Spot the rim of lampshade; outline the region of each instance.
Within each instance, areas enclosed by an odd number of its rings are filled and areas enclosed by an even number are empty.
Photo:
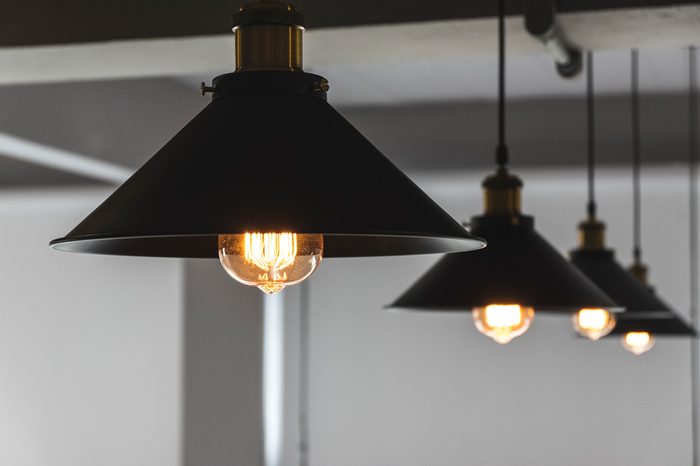
[[[638,331],[643,332],[648,332],[655,336],[668,337],[697,337],[697,332],[695,328],[683,318],[674,312],[630,312],[629,315],[623,314],[619,316],[615,328],[606,336],[618,336],[630,332]]]
[[[132,256],[154,256],[142,248],[153,249],[155,241],[159,243],[160,253],[155,256],[162,257],[218,258],[218,234],[201,234],[202,235],[102,236],[69,237],[56,239],[50,242],[50,247],[59,251]],[[351,250],[359,246],[363,248],[363,256],[369,257],[378,256],[394,256],[414,254],[431,254],[449,251],[461,252],[477,250],[486,247],[485,241],[475,236],[461,237],[441,237],[421,235],[375,234],[320,234],[324,236],[324,258],[356,257]],[[187,255],[182,254],[183,249],[191,252]],[[314,233],[295,232],[305,234],[316,234]],[[228,234],[243,234],[241,233],[224,233]]]

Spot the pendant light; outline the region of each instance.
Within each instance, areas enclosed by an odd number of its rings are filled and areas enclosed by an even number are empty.
[[[216,77],[212,86],[201,89],[214,95],[211,103],[68,235],[51,243],[52,248],[67,251],[137,256],[220,258],[225,269],[237,280],[270,293],[305,279],[315,270],[322,258],[413,254],[466,251],[484,247],[484,241],[469,234],[398,169],[326,102],[327,80],[302,70],[302,37],[305,18],[291,4],[270,0],[262,0],[244,5],[234,16],[236,71]]]
[[[639,62],[637,49],[631,51],[632,124],[633,146],[633,167],[634,233],[633,262],[629,269],[630,274],[634,277],[643,285],[650,295],[658,301],[657,307],[662,306],[662,312],[651,312],[629,308],[627,312],[620,316],[619,325],[611,334],[616,335],[622,335],[622,346],[637,356],[653,348],[655,337],[686,336],[695,336],[695,330],[669,306],[657,296],[655,290],[648,283],[648,268],[641,260],[641,192],[640,186],[641,170],[641,142],[639,100]],[[692,202],[692,187],[694,182],[692,149],[691,152],[690,166],[691,196]],[[691,257],[691,279],[695,275],[693,261]],[[692,250],[693,226],[691,220],[691,256]],[[691,302],[693,290],[694,283],[691,287]],[[693,206],[691,201],[691,212]]]
[[[594,94],[593,87],[593,79],[594,73],[592,52],[588,52],[586,63],[586,77],[587,97],[586,101],[587,115],[587,159],[588,185],[587,220],[579,224],[579,233],[581,244],[581,249],[587,251],[583,253],[577,251],[571,254],[575,257],[574,263],[591,250],[603,248],[604,232],[605,225],[596,219],[595,182],[594,176],[595,154]],[[574,328],[580,335],[594,341],[610,333],[616,325],[616,317],[610,312],[604,309],[582,309],[573,316]],[[608,258],[612,265],[616,265],[613,258]],[[619,266],[616,271],[620,273],[625,273]]]
[[[626,308],[625,312],[618,315],[616,325],[605,332],[592,337],[584,332],[579,332],[586,336],[596,339],[606,335],[623,335],[622,342],[624,347],[635,354],[641,354],[651,349],[654,343],[654,335],[686,334],[690,329],[653,290],[646,282],[647,268],[641,261],[640,232],[641,228],[641,211],[639,182],[640,168],[640,145],[638,101],[638,68],[637,51],[632,51],[632,116],[633,138],[634,218],[634,251],[635,261],[628,272],[615,260],[614,251],[605,247],[605,226],[596,216],[596,206],[594,184],[595,167],[594,148],[593,67],[592,53],[588,52],[587,86],[589,138],[588,165],[589,187],[588,218],[579,225],[580,241],[579,248],[571,252],[571,261],[618,303]]]
[[[533,217],[524,215],[520,211],[521,180],[507,171],[508,151],[505,142],[505,23],[504,0],[499,0],[499,94],[498,143],[496,151],[497,171],[483,181],[485,211],[483,215],[472,217],[469,230],[474,234],[486,238],[489,243],[485,250],[469,254],[447,254],[394,302],[390,307],[434,311],[471,311],[477,328],[482,333],[503,344],[524,333],[533,321],[535,312],[573,313],[582,308],[609,308],[615,306],[614,302],[563,257],[541,236],[535,231]]]

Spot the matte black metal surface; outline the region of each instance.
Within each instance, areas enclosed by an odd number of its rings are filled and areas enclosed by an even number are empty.
[[[620,335],[629,332],[638,331],[636,332],[645,331],[651,333],[655,336],[696,336],[696,333],[690,324],[673,312],[668,312],[663,315],[658,313],[649,313],[643,314],[634,312],[629,316],[624,313],[620,316],[614,330],[607,336],[614,335]]]
[[[680,336],[688,336],[695,335],[694,329],[675,313],[671,307],[655,294],[653,290],[639,281],[616,261],[612,250],[584,250],[578,249],[571,252],[571,261],[599,287],[618,303],[625,307],[625,311],[617,316],[617,323],[610,335],[618,335],[633,331],[647,331],[655,335]]]
[[[101,205],[65,237],[51,243],[54,248],[68,251],[110,254],[180,257],[217,257],[216,239],[218,234],[254,231],[286,231],[324,234],[324,257],[391,255],[464,251],[483,247],[483,241],[471,235],[401,172],[323,99],[280,86],[239,94],[229,81],[226,95],[219,95],[152,158]],[[318,77],[297,72],[264,72],[246,72],[248,81],[258,75],[262,81],[274,82],[284,75],[293,80],[305,78],[314,83]]]
[[[328,95],[321,88],[322,83],[327,82],[323,77],[309,73],[282,71],[262,71],[233,72],[217,76],[211,81],[215,90],[212,98],[216,99],[236,94],[265,93],[269,94],[280,93],[294,93],[326,99]]]
[[[625,307],[626,312],[656,312],[661,311],[668,312],[673,310],[669,306],[632,275],[616,261],[612,250],[589,250],[575,249],[570,255],[572,263],[616,302]]]
[[[491,304],[517,304],[533,307],[536,312],[573,312],[583,307],[602,307],[617,311],[617,305],[562,256],[534,230],[532,217],[483,216],[472,218],[471,232],[486,239],[489,244],[484,250],[466,254],[451,254],[443,257],[390,306],[392,307],[433,311],[466,311]]]

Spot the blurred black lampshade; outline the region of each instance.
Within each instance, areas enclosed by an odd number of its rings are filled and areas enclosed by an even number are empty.
[[[533,217],[522,215],[485,215],[472,218],[470,225],[472,233],[488,240],[488,247],[483,250],[467,254],[462,253],[445,255],[393,303],[391,307],[432,311],[457,311],[466,312],[476,308],[498,303],[514,303],[533,308],[537,312],[571,313],[583,308],[616,308],[617,304],[574,267],[534,229]]]
[[[617,315],[617,324],[609,335],[619,335],[631,332],[646,332],[661,336],[695,336],[695,330],[687,323],[663,300],[657,295],[653,289],[632,274],[615,260],[614,251],[605,247],[587,249],[582,247],[571,252],[571,261],[578,268],[613,299],[625,307],[625,311]]]

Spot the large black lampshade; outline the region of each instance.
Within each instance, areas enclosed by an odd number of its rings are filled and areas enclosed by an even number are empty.
[[[251,231],[289,232],[323,235],[323,257],[395,255],[463,251],[481,248],[486,243],[465,230],[401,172],[326,101],[327,81],[322,77],[301,71],[301,34],[304,18],[287,3],[263,1],[248,5],[234,18],[237,36],[237,71],[214,78],[212,102],[92,213],[63,238],[50,242],[53,248],[66,251],[123,255],[185,257],[217,257],[217,237],[221,234],[241,234]]]

